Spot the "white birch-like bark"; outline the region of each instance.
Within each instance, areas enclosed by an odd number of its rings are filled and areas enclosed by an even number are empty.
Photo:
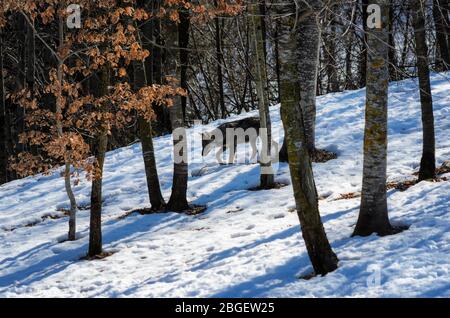
[[[258,105],[260,120],[260,137],[262,141],[262,150],[260,156],[260,163],[261,169],[260,184],[261,188],[270,188],[274,186],[274,174],[272,166],[271,153],[271,143],[272,139],[271,120],[269,110],[269,94],[264,44],[263,36],[263,32],[259,7],[260,5],[260,0],[253,0],[249,5],[250,20],[252,36],[251,45],[255,58],[253,61],[252,69],[252,73],[256,88],[258,100]]]
[[[304,116],[299,106],[302,94],[306,94],[310,98],[315,97],[314,85],[302,85],[307,79],[309,72],[299,72],[297,65],[301,68],[304,64],[311,69],[317,61],[313,56],[308,56],[303,52],[299,53],[298,40],[301,35],[298,30],[306,30],[298,25],[304,20],[296,21],[296,8],[294,0],[289,1],[285,0],[281,4],[279,13],[283,16],[281,23],[279,39],[280,43],[281,86],[281,113],[286,135],[286,140],[289,159],[289,164],[296,207],[307,251],[316,274],[324,275],[336,269],[338,260],[329,243],[321,219],[318,204],[318,199],[308,147],[306,142],[307,138],[304,123]],[[320,1],[307,1],[314,7]],[[318,11],[308,10],[309,15],[315,15]],[[307,50],[306,45],[301,45],[301,49]],[[299,55],[306,59],[298,61]],[[316,39],[306,36],[315,43]]]
[[[389,0],[368,0],[369,6],[375,4],[381,6],[381,28],[367,28],[368,48],[367,77],[365,123],[363,177],[361,203],[359,217],[353,235],[368,235],[375,233],[382,235],[392,234],[393,229],[389,221],[388,215],[386,189],[387,151],[387,118],[389,74],[388,65],[388,47],[389,35],[388,31],[389,15]]]

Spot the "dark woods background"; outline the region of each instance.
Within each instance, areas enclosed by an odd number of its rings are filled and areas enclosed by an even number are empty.
[[[178,26],[179,43],[181,50],[179,56],[174,56],[166,46],[167,38],[166,23],[164,19],[154,18],[140,26],[143,46],[152,53],[144,62],[151,83],[160,83],[165,73],[165,65],[172,59],[177,59],[180,66],[180,86],[187,90],[187,96],[182,98],[183,123],[187,126],[193,121],[200,119],[205,123],[231,115],[257,109],[257,97],[250,67],[254,54],[251,49],[249,20],[245,10],[237,14],[218,16],[200,23],[191,21],[188,10],[180,10],[180,22]],[[25,88],[42,91],[43,87],[49,83],[49,71],[58,63],[41,40],[37,40],[37,34],[54,47],[57,47],[58,37],[57,21],[44,25],[37,19],[33,30],[20,13],[8,14],[6,26],[0,30],[0,184],[20,177],[9,166],[9,159],[26,150],[38,155],[41,149],[21,143],[19,137],[27,128],[25,121],[27,110],[8,96]],[[366,40],[364,34],[367,0],[332,1],[323,13],[317,95],[365,87],[367,52]],[[391,0],[389,51],[390,79],[394,81],[417,76],[414,34],[412,23],[412,9],[409,1]],[[449,0],[427,0],[425,24],[430,67],[432,71],[448,70],[450,63]],[[280,71],[278,34],[280,25],[276,15],[276,1],[269,0],[259,3],[265,46],[271,105],[279,102]],[[133,120],[121,129],[114,128],[109,138],[108,149],[115,149],[140,140],[138,115]],[[152,123],[153,137],[171,132],[169,111],[165,106],[155,106],[156,116]],[[158,11],[162,1],[142,1],[137,2],[150,11]],[[42,95],[43,102],[51,108],[55,104],[54,97]],[[134,79],[133,64],[129,64],[127,72],[131,83]],[[87,79],[85,85],[95,85],[95,81]],[[95,146],[89,136],[85,136],[88,144]]]

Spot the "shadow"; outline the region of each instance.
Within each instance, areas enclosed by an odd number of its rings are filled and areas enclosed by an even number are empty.
[[[348,210],[339,211],[332,213],[327,214],[325,215],[321,215],[322,223],[325,223],[329,221],[337,219],[345,215],[355,211],[356,214],[358,210],[358,207],[353,207],[351,208],[346,209]]]
[[[13,284],[18,285],[18,284],[22,285],[29,284],[42,279],[48,277],[61,271],[78,260],[83,253],[87,248],[87,243],[77,248],[60,253],[59,253],[41,260],[26,268],[4,275],[0,277],[0,287],[6,287]],[[5,290],[0,290],[1,293]],[[50,243],[48,247],[52,246]]]
[[[0,199],[7,196],[9,194],[8,191],[12,191],[16,194],[27,192],[35,188],[36,187],[51,181],[57,179],[61,178],[60,173],[60,168],[55,168],[57,169],[48,175],[39,175],[27,177],[23,179],[18,179],[2,185],[0,187]],[[3,192],[6,192],[4,196]]]
[[[271,271],[266,274],[259,276],[247,281],[232,286],[207,297],[216,298],[236,298],[253,297],[260,297],[265,295],[263,294],[276,288],[285,286],[287,284],[296,281],[299,268],[309,265],[309,259],[307,253],[303,253],[299,256],[293,257],[284,264],[272,269]]]
[[[416,296],[417,297],[433,298],[440,297],[448,297],[450,293],[450,283],[445,283],[440,286],[441,287],[433,288],[431,289],[423,292],[423,293]]]
[[[191,271],[201,270],[209,267],[213,267],[215,263],[220,262],[220,261],[233,256],[245,250],[254,248],[260,245],[272,242],[272,241],[280,239],[285,239],[293,235],[299,234],[300,232],[299,226],[295,226],[275,234],[263,239],[261,239],[245,245],[231,248],[217,253],[212,254],[204,261],[192,267]]]
[[[77,262],[82,262],[81,257],[85,256],[88,249],[88,244],[87,239],[70,242],[67,241],[63,243],[55,242],[44,243],[27,251],[21,253],[14,257],[10,257],[2,261],[9,268],[17,268],[19,269],[0,277],[0,287],[8,287],[12,285],[27,285],[40,280],[44,279],[62,271],[69,266]],[[132,218],[130,216],[131,221],[125,223],[121,220],[113,219],[103,223],[104,234],[103,237],[104,250],[114,249],[113,243],[117,244],[124,242],[133,241],[140,237],[143,233],[147,233],[154,227],[161,224],[168,223],[163,227],[169,227],[183,219],[183,217],[175,213],[159,215],[150,215]],[[62,251],[45,258],[37,259],[32,265],[25,268],[20,268],[21,263],[25,260],[30,260],[41,252],[55,247]],[[71,245],[66,250],[62,250],[67,244]],[[114,224],[124,224],[121,226],[114,226]],[[79,233],[90,231],[87,229]],[[6,291],[3,288],[0,292]],[[75,247],[71,246],[79,245]]]
[[[159,277],[155,279],[150,278],[140,283],[140,284],[127,289],[122,292],[121,293],[125,295],[131,296],[136,292],[138,291],[140,287],[157,283],[171,283],[177,280],[181,273],[172,273],[161,277],[163,278]]]
[[[103,242],[105,249],[114,248],[113,242],[116,245],[120,243],[134,241],[143,235],[149,233],[154,228],[158,226],[157,231],[174,226],[176,224],[189,220],[189,218],[185,215],[173,212],[164,212],[164,213],[145,215],[135,215],[121,220],[113,219],[109,220],[103,224]],[[114,224],[122,224],[124,225],[115,227]]]
[[[225,204],[236,200],[244,195],[246,195],[250,192],[248,188],[255,185],[259,182],[259,166],[255,166],[250,170],[244,173],[240,172],[234,178],[228,182],[224,184],[219,188],[217,188],[212,192],[208,194],[203,194],[192,203],[203,205],[208,204],[208,210],[213,210],[214,208],[223,207]],[[237,193],[231,197],[225,196],[223,195],[232,192]]]
[[[245,191],[246,194],[254,192],[259,186],[260,180],[260,165],[256,163],[254,164],[243,164],[225,165],[222,169],[218,169],[209,174],[203,176],[193,177],[197,182],[197,180],[203,184],[207,183],[214,180],[219,176],[225,173],[224,170],[229,170],[232,172],[238,166],[252,166],[249,170],[244,172],[240,171],[236,172],[236,176],[231,180],[224,184],[219,188],[217,188],[212,192],[208,194],[203,194],[194,201],[200,204],[204,204],[208,203],[208,208],[214,206],[209,204],[212,201],[204,201],[209,199],[222,197],[223,194],[233,192]],[[290,184],[291,182],[279,181],[280,187],[272,189],[258,189],[267,191],[275,190]],[[287,164],[283,164],[279,170],[284,177],[284,170],[287,166]],[[280,176],[278,173],[275,177]],[[208,179],[204,177],[208,175]]]
[[[28,259],[32,256],[39,253],[41,251],[46,249],[46,248],[51,246],[51,242],[47,242],[34,247],[31,249],[23,252],[19,254],[14,257],[8,257],[0,261],[0,265],[7,264],[6,266],[10,265],[6,263],[12,263],[12,262],[20,260],[20,261],[24,261]]]
[[[302,266],[308,266],[309,262],[309,259],[306,253],[299,256],[295,257],[287,263],[274,269],[270,273],[254,279],[256,281],[246,282],[229,288],[231,289],[209,297],[244,297],[247,289],[255,284],[263,283],[267,280],[274,279],[280,280],[280,272],[285,274],[284,275],[285,280],[280,282],[275,286],[271,285],[267,290],[278,286],[282,286],[288,282],[294,280],[299,268]],[[259,245],[266,244],[278,239],[285,239],[293,235],[296,235],[300,233],[299,225],[290,228],[266,238],[241,246],[232,248],[213,254],[201,263],[193,266],[190,269],[191,272],[207,269],[214,266],[221,261],[225,259],[233,256],[243,251],[257,247]],[[170,283],[177,280],[179,276],[183,274],[182,272],[173,273],[173,272],[161,277],[155,279],[149,278],[138,285],[128,289],[122,293],[126,295],[131,295],[141,287],[146,285],[163,282]],[[255,288],[250,288],[253,293]]]

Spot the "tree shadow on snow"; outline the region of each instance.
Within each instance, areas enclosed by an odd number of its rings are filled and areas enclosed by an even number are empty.
[[[63,244],[56,241],[47,242],[23,252],[13,257],[10,257],[1,261],[0,265],[7,264],[2,268],[18,268],[14,271],[0,277],[0,287],[7,287],[0,290],[0,293],[6,291],[11,285],[20,286],[27,285],[47,278],[62,271],[72,264],[84,261],[79,258],[86,256],[88,248],[87,235],[82,235],[83,239],[71,242],[67,241]],[[141,236],[148,233],[153,227],[169,222],[169,223],[158,229],[169,227],[183,219],[179,214],[172,213],[163,215],[155,215],[144,217],[137,217],[126,223],[116,220],[109,220],[103,223],[103,243],[105,251],[116,248],[114,245],[121,243],[135,240]],[[57,248],[51,256],[43,258],[38,258],[39,253],[53,248]],[[37,259],[30,266],[22,267],[21,264],[26,260],[31,260],[34,255]],[[66,246],[66,251],[64,248],[65,243],[70,244],[70,246]],[[115,223],[124,225],[118,226],[113,226]],[[86,229],[81,232],[87,232],[90,230]]]
[[[223,290],[207,297],[215,298],[237,298],[252,297],[265,296],[264,294],[276,288],[281,287],[298,280],[296,276],[300,268],[308,266],[309,260],[307,253],[305,252],[298,256],[293,257],[283,264],[272,269],[267,273],[263,275],[255,277],[247,281],[242,282],[238,284],[230,286]]]
[[[294,257],[285,264],[274,269],[268,274],[258,277],[253,280],[233,286],[226,290],[217,294],[207,297],[245,297],[247,290],[252,291],[252,295],[255,290],[254,285],[259,285],[276,278],[277,280],[276,286],[261,286],[260,293],[285,284],[296,279],[296,275],[300,267],[309,265],[309,258],[305,252],[302,255]],[[241,252],[252,249],[260,245],[266,244],[279,239],[286,239],[294,235],[300,234],[299,226],[295,226],[263,239],[257,240],[251,243],[242,246],[234,247],[212,254],[205,260],[198,264],[191,267],[189,271],[194,272],[214,268],[217,264],[226,259],[232,257]],[[164,276],[155,278],[150,278],[139,284],[125,291],[124,294],[131,295],[141,287],[156,283],[164,282],[169,283],[177,280],[183,275],[183,271],[172,272]],[[280,272],[283,273],[284,280],[280,281]]]

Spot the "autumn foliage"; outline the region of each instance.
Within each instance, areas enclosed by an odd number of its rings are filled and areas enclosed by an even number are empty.
[[[92,160],[86,160],[90,153],[89,138],[95,136],[101,131],[105,131],[109,134],[113,128],[119,129],[132,122],[137,115],[141,115],[147,120],[152,120],[154,116],[152,105],[159,104],[171,106],[173,96],[185,94],[183,90],[176,87],[176,81],[169,85],[152,85],[133,91],[127,70],[133,61],[143,61],[151,54],[139,44],[135,23],[144,21],[150,18],[151,14],[142,9],[135,10],[133,6],[135,1],[102,0],[104,1],[71,1],[82,5],[84,19],[82,29],[67,29],[61,43],[47,44],[58,62],[48,75],[48,83],[42,87],[32,88],[28,87],[6,96],[26,109],[26,119],[27,131],[20,136],[20,142],[39,149],[39,153],[21,152],[11,165],[22,176],[46,171],[67,161],[76,169],[81,168],[91,171]],[[49,26],[66,17],[65,7],[61,5],[62,1],[47,0],[43,1],[6,2],[3,13],[17,12],[25,16],[32,26],[38,23]],[[105,65],[110,71],[111,79],[107,95],[97,97],[86,83],[95,80],[96,72]],[[42,96],[50,96],[54,105],[45,104],[49,99]]]

